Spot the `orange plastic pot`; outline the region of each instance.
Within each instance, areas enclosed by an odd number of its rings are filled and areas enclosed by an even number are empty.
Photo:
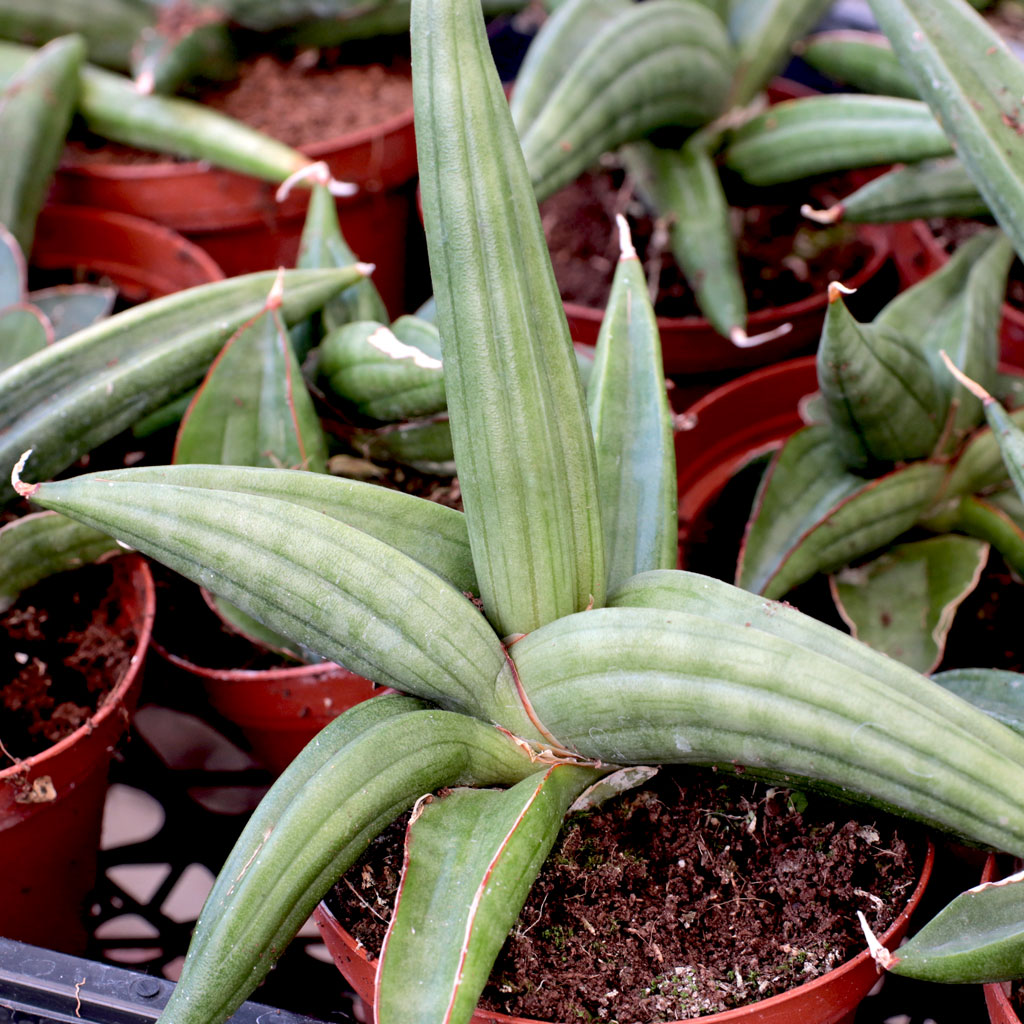
[[[850,961],[818,978],[748,1006],[700,1018],[708,1024],[853,1024],[856,1008],[878,980],[877,968],[865,949]],[[374,1004],[376,961],[369,959],[366,952],[338,922],[325,904],[321,903],[313,914],[322,937],[337,966],[354,991],[369,1008]],[[910,918],[923,896],[933,866],[933,849],[930,842],[919,881],[906,906],[881,939],[888,946],[897,945],[906,932]],[[472,1019],[474,1024],[513,1024],[525,1019],[477,1009]]]
[[[295,263],[309,193],[299,187],[281,204],[274,199],[275,185],[201,163],[168,161],[154,164],[65,164],[57,171],[51,196],[55,202],[101,208],[143,216],[178,231],[206,250],[229,276]],[[376,126],[300,148],[310,158],[327,162],[335,178],[357,184],[360,190],[355,196],[338,200],[338,215],[345,238],[360,260],[376,264],[374,281],[393,316],[403,311],[406,239],[411,209],[411,183],[417,172],[412,107]]]
[[[901,244],[894,243],[893,252],[894,260],[904,286],[919,280],[943,266],[948,260],[949,256],[925,221],[914,221],[902,226]],[[1007,302],[1003,302],[1000,327],[1001,359],[1015,367],[1024,367],[1024,311]]]
[[[82,207],[51,204],[44,208],[38,220],[30,262],[33,267],[43,270],[85,270],[110,277],[126,301],[133,303],[170,294],[183,289],[223,279],[224,273],[209,254],[171,229],[128,214]]]
[[[381,691],[372,682],[334,663],[295,666],[264,670],[218,669],[198,665],[178,655],[158,647],[158,651],[172,665],[200,681],[211,706],[221,715],[236,725],[250,745],[253,754],[271,773],[280,774],[321,729],[343,712]]]
[[[146,562],[137,555],[122,555],[112,562],[118,613],[111,627],[116,631],[132,631],[136,639],[130,665],[96,713],[85,725],[46,750],[0,772],[0,935],[66,952],[82,952],[88,936],[84,903],[96,880],[97,859],[109,763],[137,699],[143,663],[150,640],[155,601],[153,581]]]
[[[1008,984],[989,984],[984,986],[985,1000],[991,1024],[1021,1024],[1020,1018],[1010,1001]],[[990,854],[987,858],[982,873],[981,882],[992,882],[996,877],[996,857]]]

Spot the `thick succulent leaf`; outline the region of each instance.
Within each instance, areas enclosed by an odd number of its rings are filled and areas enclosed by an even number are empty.
[[[0,310],[27,301],[27,268],[24,256],[15,236],[0,222]]]
[[[777,184],[814,175],[885,163],[909,162],[952,154],[951,144],[923,101],[856,94],[828,94],[783,101],[745,122],[735,131],[723,157],[725,164],[750,184],[760,186]]]
[[[494,962],[558,834],[568,807],[601,773],[595,769],[556,764],[505,791],[457,789],[438,799],[428,797],[418,805],[408,830],[401,887],[378,970],[376,1018],[396,1024],[427,1020],[466,1024],[471,1017]]]
[[[319,663],[325,660],[322,656],[298,644],[293,643],[267,627],[253,617],[229,602],[215,596],[210,596],[209,601],[215,613],[229,629],[249,640],[253,644],[274,652],[285,658],[289,658],[306,663]]]
[[[0,373],[32,355],[45,349],[54,339],[53,327],[43,313],[34,306],[26,305],[0,310]]]
[[[34,291],[31,295],[31,303],[41,310],[53,326],[54,340],[58,341],[103,319],[112,312],[117,293],[116,288],[100,285],[78,284],[60,286]]]
[[[566,0],[552,12],[531,41],[518,71],[509,106],[518,134],[524,135],[545,105],[557,84],[597,31],[614,16],[629,6],[630,0]]]
[[[22,591],[51,575],[92,562],[108,552],[120,550],[110,536],[52,512],[42,512],[20,517],[0,529],[0,612],[6,611]]]
[[[304,224],[296,266],[302,269],[337,268],[351,265],[359,258],[349,247],[341,231],[335,200],[326,186],[316,185],[310,192],[309,206]],[[320,316],[324,332],[354,320],[376,320],[385,322],[389,319],[387,310],[370,276],[357,282],[327,302]],[[308,341],[312,343],[320,334],[309,325],[300,328],[310,334]],[[301,355],[307,346],[296,339],[296,347]]]
[[[533,191],[505,97],[491,58],[478,0],[417,0],[412,7],[412,46],[419,169],[427,240],[441,336],[453,443],[484,609],[502,635],[529,631],[544,622],[604,600],[604,559],[593,443],[563,307],[554,278]]]
[[[237,65],[234,46],[226,22],[226,15],[214,13],[214,8],[186,2],[173,9],[177,19],[172,14],[170,26],[162,25],[159,18],[156,25],[144,27],[132,49],[130,71],[138,92],[170,95],[199,75],[208,80],[225,81],[237,77]]]
[[[610,595],[609,606],[650,608],[691,613],[722,623],[761,631],[788,642],[803,651],[827,658],[865,678],[873,679],[891,698],[902,700],[906,708],[929,709],[936,722],[959,720],[963,705],[940,688],[922,686],[918,673],[787,604],[762,598],[713,578],[690,572],[655,571],[639,574]],[[984,721],[976,719],[971,727],[993,748],[1014,758],[1019,750],[1017,739],[993,724],[986,729]]]
[[[193,288],[128,309],[82,331],[0,373],[0,466],[12,467],[25,450],[33,449],[29,464],[35,477],[51,475],[196,383],[234,330],[261,311],[275,274],[267,271]],[[282,312],[287,323],[309,316],[332,295],[364,275],[358,265],[344,270],[286,271]],[[0,500],[8,500],[14,495],[5,473],[0,482]]]
[[[817,573],[833,571],[895,539],[917,521],[934,500],[943,477],[943,468],[926,462],[909,465],[870,481],[845,471],[826,426],[811,426],[792,435],[776,455],[761,482],[741,552],[737,573],[738,586],[776,598]]]
[[[717,166],[712,157],[711,140],[702,132],[696,132],[678,149],[661,148],[647,142],[638,142],[623,148],[622,153],[627,167],[652,208],[668,220],[672,252],[684,272],[701,311],[718,333],[731,338],[745,327],[747,311],[744,287],[740,272],[729,207]]]
[[[921,96],[935,113],[995,218],[1010,237],[1018,253],[1024,253],[1024,138],[1018,130],[1024,117],[1024,65],[995,30],[980,15],[960,0],[870,0],[873,12]]]
[[[728,23],[729,34],[737,45],[739,60],[730,95],[730,106],[747,104],[789,61],[792,44],[814,27],[830,6],[830,0],[734,0],[729,6]]]
[[[164,1024],[205,1024],[227,1018],[256,986],[322,897],[379,832],[424,794],[448,785],[511,785],[536,772],[537,767],[511,739],[492,727],[461,715],[425,709],[420,702],[403,696],[382,696],[362,703],[335,719],[291,763],[252,815],[224,865],[201,913],[180,979],[163,1014]]]
[[[355,480],[297,471],[245,467],[185,465],[168,467],[141,467],[103,472],[102,480],[162,484],[260,495],[310,508],[321,515],[336,519],[383,541],[414,558],[431,571],[451,581],[460,591],[477,591],[464,518],[459,511],[401,491]]]
[[[0,223],[8,227],[27,256],[31,249],[37,217],[46,197],[52,175],[57,165],[78,99],[80,71],[85,60],[86,48],[83,38],[71,35],[56,39],[42,47],[5,86],[0,94],[0,138],[4,139],[0,152]]]
[[[321,343],[317,371],[326,388],[341,398],[352,403],[361,414],[383,421],[396,421],[429,416],[442,412],[447,409],[439,332],[433,324],[413,316],[402,316],[389,326],[373,320],[352,321],[328,333]]]
[[[505,652],[490,626],[463,594],[414,559],[378,539],[305,506],[249,493],[131,481],[130,477],[96,473],[38,486],[29,496],[37,504],[56,509],[112,535],[231,602],[278,633],[370,679],[491,721],[503,719],[516,733],[532,735],[522,710],[494,707],[485,682],[497,678],[505,662]]]
[[[840,218],[854,222],[879,223],[921,218],[951,217],[976,218],[988,215],[987,205],[960,161],[950,157],[898,166],[871,180],[847,196],[837,205],[815,219],[833,220]]]
[[[440,414],[431,418],[384,426],[376,430],[356,431],[352,438],[353,444],[370,458],[383,462],[393,462],[410,467],[425,474],[451,477],[456,473],[450,424],[447,414]]]
[[[971,703],[1018,733],[1024,736],[1024,675],[1013,671],[979,668],[966,668],[941,672],[932,676],[933,680],[946,689]]]
[[[1010,479],[1019,496],[1024,500],[1024,430],[1016,424],[1002,405],[990,397],[983,403],[985,416],[1001,454]]]
[[[818,33],[798,42],[793,48],[795,53],[810,66],[838,84],[849,86],[858,91],[916,99],[920,98],[915,85],[904,70],[886,38],[878,33],[851,29],[838,29]]]
[[[935,982],[958,984],[982,984],[1020,978],[1024,972],[1024,870],[997,881],[983,883],[960,894],[891,955],[884,966],[894,974]]]
[[[229,339],[214,361],[180,424],[173,457],[176,463],[204,463],[294,468],[322,472],[326,470],[326,440],[278,309],[268,301],[268,307]]]
[[[955,530],[987,542],[1000,552],[1009,565],[1019,572],[1024,572],[1024,511],[1013,491],[982,497],[971,495],[953,501],[952,507],[942,507],[937,515],[924,520],[922,525],[929,529]]]
[[[729,763],[816,779],[974,838],[1014,852],[1024,847],[1024,810],[1019,799],[1024,783],[1024,739],[963,701],[953,717],[934,710],[936,684],[909,670],[898,684],[891,670],[882,679],[782,637],[716,618],[655,608],[601,608],[570,616],[532,632],[508,649],[537,720],[569,750],[612,764]],[[942,693],[943,702],[957,703],[950,693]],[[989,737],[1001,734],[997,749]]]
[[[960,604],[975,588],[988,557],[989,545],[983,541],[968,537],[949,535],[894,546],[871,562],[843,569],[829,580],[838,610],[856,638],[923,673],[933,672],[942,659],[948,634]]]
[[[658,327],[641,264],[622,221],[623,251],[615,272],[608,304],[597,340],[594,371],[587,389],[597,457],[598,478],[605,542],[608,587],[612,587],[643,570],[675,567],[678,543],[678,500],[671,412],[668,404]]]
[[[934,367],[916,337],[894,332],[883,325],[857,322],[847,308],[839,290],[832,287],[817,356],[818,383],[825,402],[833,440],[847,468],[855,471],[878,467],[878,463],[889,463],[927,457],[935,448],[945,424],[948,401],[945,387],[939,384]]]

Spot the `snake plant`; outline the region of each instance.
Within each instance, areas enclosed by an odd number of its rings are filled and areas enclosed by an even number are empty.
[[[453,446],[466,509],[463,514],[399,492],[302,471],[186,465],[91,474],[56,482],[27,483],[16,466],[12,481],[22,496],[116,537],[203,584],[278,631],[403,694],[377,697],[338,717],[294,761],[253,814],[203,908],[182,975],[162,1018],[166,1023],[223,1021],[253,988],[329,887],[389,822],[415,804],[409,867],[382,957],[375,1015],[381,1021],[468,1021],[491,964],[574,797],[620,765],[739,763],[840,788],[1011,853],[1024,853],[1024,738],[912,670],[780,604],[674,567],[675,503],[668,414],[657,337],[643,277],[626,237],[593,379],[584,395],[542,233],[533,188],[487,43],[478,0],[413,0],[411,28],[418,154]],[[429,833],[439,856],[417,857],[415,836]]]

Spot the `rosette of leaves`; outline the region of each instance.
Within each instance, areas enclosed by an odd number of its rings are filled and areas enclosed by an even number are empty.
[[[385,488],[296,470],[214,466],[139,467],[36,485],[14,476],[19,493],[159,558],[279,631],[406,695],[374,697],[334,720],[290,766],[249,821],[207,901],[178,985],[164,1012],[165,1023],[223,1021],[249,993],[328,888],[390,821],[414,804],[402,889],[379,968],[376,1019],[467,1022],[492,963],[573,800],[619,767],[665,763],[743,763],[835,787],[1016,853],[1024,852],[1024,738],[912,670],[803,615],[723,583],[674,569],[676,525],[671,433],[657,334],[639,262],[625,240],[591,382],[582,389],[529,178],[475,0],[414,0],[412,30],[418,154],[454,452],[465,503],[464,514]]]
[[[994,228],[971,238],[941,271],[898,296],[870,323],[857,323],[845,308],[840,287],[834,285],[816,360],[820,396],[807,413],[813,422],[790,437],[771,462],[758,491],[737,568],[736,583],[755,592],[778,598],[818,573],[828,573],[838,608],[858,637],[927,673],[937,667],[957,606],[976,584],[992,544],[1017,571],[1024,568],[1024,518],[990,427],[986,427],[982,403],[947,371],[944,359],[986,387],[1013,394],[1016,385],[998,374],[998,328],[1003,291],[1013,251],[1007,238]],[[910,540],[903,535],[921,527],[935,536]]]

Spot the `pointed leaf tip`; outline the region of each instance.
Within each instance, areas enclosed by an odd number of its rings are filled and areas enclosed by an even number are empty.
[[[616,214],[616,222],[618,227],[620,251],[620,262],[632,259],[638,259],[637,253],[633,244],[628,223],[625,217],[621,214]]]
[[[752,348],[772,341],[791,333],[793,326],[791,322],[786,322],[771,330],[754,335],[748,335],[742,327],[735,327],[730,330],[729,337],[733,345],[738,348]]]
[[[863,913],[858,910],[857,916],[867,943],[868,949],[879,971],[888,970],[897,960],[879,940],[870,927]]]
[[[285,269],[282,265],[278,270],[267,297],[264,309],[266,311],[272,311],[280,308],[283,302]]]
[[[341,197],[352,196],[359,191],[358,185],[349,182],[339,181],[332,176],[328,164],[322,160],[308,164],[289,175],[279,186],[275,193],[275,199],[279,202],[286,200],[295,186],[301,183],[308,181],[315,185],[325,186],[332,196]]]
[[[825,225],[830,225],[839,221],[842,217],[844,213],[844,208],[841,202],[823,210],[816,209],[809,204],[801,204],[800,212],[806,218],[817,223]]]
[[[23,472],[28,459],[32,455],[33,449],[28,449],[21,456],[13,468],[11,475],[11,480],[14,490],[22,497],[30,497],[38,491],[40,485],[38,483],[32,484],[27,484],[20,480],[20,474]]]
[[[841,295],[848,295],[855,294],[857,289],[846,286],[837,281],[829,283],[828,290],[828,303],[833,303],[839,299]]]

